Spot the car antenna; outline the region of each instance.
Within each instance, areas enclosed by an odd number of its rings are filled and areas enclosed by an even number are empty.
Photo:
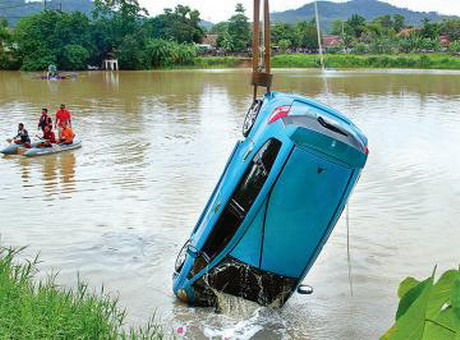
[[[251,83],[253,87],[253,97],[254,103],[257,99],[258,91],[258,87],[263,87],[267,89],[266,93],[270,93],[273,76],[271,73],[271,40],[270,13],[269,0],[264,0],[263,27],[264,27],[262,35],[263,44],[263,48],[260,48],[261,43],[260,26],[260,18],[261,0],[254,0],[253,38],[252,47],[252,55],[253,53],[252,66],[253,70]]]

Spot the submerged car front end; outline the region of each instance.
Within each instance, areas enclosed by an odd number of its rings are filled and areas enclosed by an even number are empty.
[[[217,185],[189,239],[178,256],[174,278],[173,290],[180,299],[192,305],[216,305],[217,292],[235,295],[265,305],[277,303],[283,305],[306,275],[328,238],[341,213],[367,159],[367,139],[353,123],[339,112],[305,97],[271,92],[254,109],[258,112],[251,112],[251,124],[245,124],[246,139],[237,143]]]

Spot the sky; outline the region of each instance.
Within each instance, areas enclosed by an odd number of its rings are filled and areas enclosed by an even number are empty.
[[[216,23],[227,19],[233,14],[235,6],[239,2],[243,3],[247,9],[251,9],[253,5],[253,0],[138,0],[142,5],[149,10],[150,15],[155,15],[163,12],[163,8],[172,8],[179,4],[187,5],[194,9],[199,9],[202,19]],[[380,0],[385,2],[390,3],[399,7],[403,7],[418,11],[436,11],[442,14],[455,15],[460,15],[460,0]],[[289,9],[294,9],[313,1],[309,0],[270,0],[271,11],[283,11]],[[328,0],[335,2],[345,2],[345,0]],[[248,15],[252,16],[251,11],[248,11]]]

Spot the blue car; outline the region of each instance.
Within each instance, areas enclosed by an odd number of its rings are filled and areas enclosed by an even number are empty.
[[[226,293],[254,301],[262,305],[283,305],[298,287],[318,256],[339,218],[367,160],[368,153],[367,138],[347,117],[331,108],[303,96],[272,92],[253,104],[247,114],[243,129],[245,140],[237,143],[227,163],[224,171],[190,237],[178,255],[173,278],[173,289],[178,298],[193,306],[217,306],[217,293]]]

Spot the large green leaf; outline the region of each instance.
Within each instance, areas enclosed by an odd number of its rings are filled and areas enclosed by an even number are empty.
[[[453,315],[454,313],[453,318],[454,319],[453,326],[456,330],[457,332],[457,337],[460,338],[460,271],[458,271],[458,274],[455,280],[452,292],[451,303],[452,301]]]
[[[407,277],[406,279],[402,281],[399,287],[398,292],[398,297],[401,298],[410,290],[416,286],[421,283],[421,282],[412,277]]]
[[[418,281],[413,278],[407,278],[401,283],[398,293],[401,298],[397,313],[395,325],[384,334],[382,339],[397,340],[409,339],[418,340],[451,340],[460,340],[460,270],[449,270],[443,274],[439,280],[434,285],[434,274],[429,278],[421,282]]]
[[[412,288],[408,290],[406,294],[401,298],[396,315],[396,320],[399,320],[420,297],[428,288],[431,289],[433,285],[433,278],[431,277],[416,285]],[[428,298],[427,301],[428,304]]]
[[[454,325],[455,321],[455,316],[451,307],[448,307],[439,314],[437,318],[433,320],[429,319],[426,321],[425,331],[423,335],[423,339],[444,340],[455,340],[458,333],[455,329]]]
[[[427,317],[431,319],[435,319],[439,315],[441,311],[443,306],[451,300],[452,295],[454,287],[454,283],[459,276],[459,271],[455,270],[450,270],[445,272],[436,283],[432,292],[428,306]]]
[[[408,339],[421,339],[423,335],[428,304],[432,289],[433,289],[433,277],[430,277],[407,292],[403,297],[398,308],[397,319],[395,324],[383,337],[383,339],[405,340]]]

